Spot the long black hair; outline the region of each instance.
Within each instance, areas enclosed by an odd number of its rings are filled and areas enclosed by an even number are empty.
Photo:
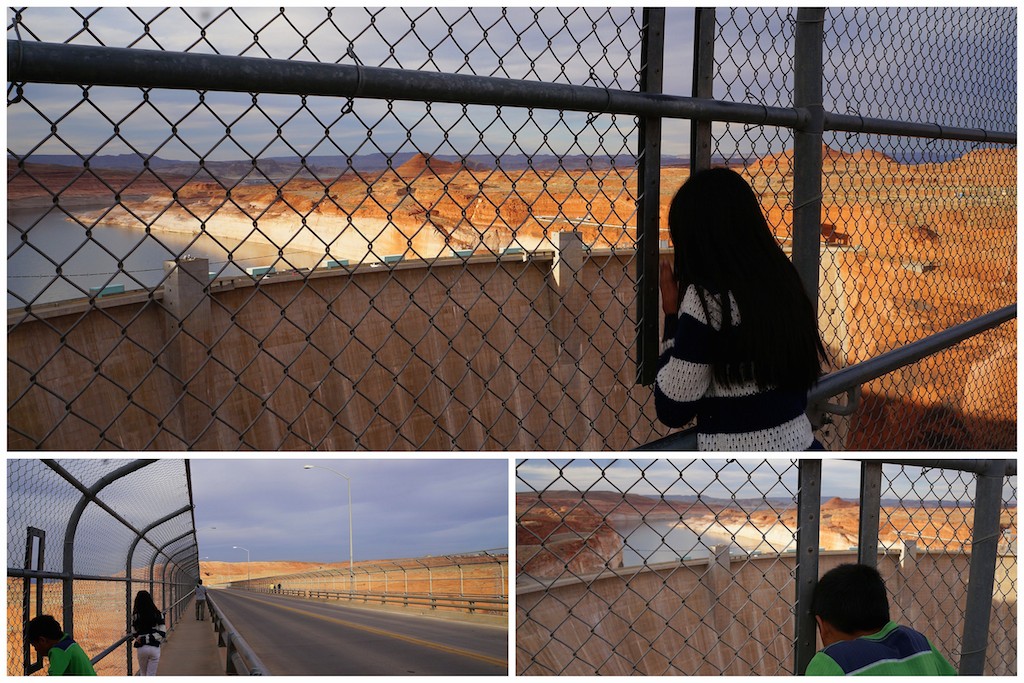
[[[681,293],[694,284],[706,315],[708,311],[706,293],[721,295],[723,321],[713,363],[714,376],[720,383],[732,386],[753,380],[758,386],[808,390],[818,379],[825,354],[818,331],[814,310],[795,268],[779,246],[769,228],[752,188],[738,173],[725,167],[697,172],[682,185],[670,204],[668,222],[675,250],[675,276],[679,280]],[[729,323],[738,318],[731,308],[728,293],[733,293],[740,314],[738,327]]]
[[[141,589],[136,596],[133,607],[133,624],[137,632],[144,632],[156,626],[162,618],[162,614],[156,606],[154,600],[149,592]]]

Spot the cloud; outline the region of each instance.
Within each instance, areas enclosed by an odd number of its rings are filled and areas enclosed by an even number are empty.
[[[201,554],[219,560],[238,560],[234,545],[249,548],[252,559],[279,559],[336,562],[348,559],[348,481],[324,469],[303,470],[305,462],[334,470],[351,478],[353,543],[356,560],[435,555],[508,546],[507,502],[508,498],[507,462],[495,459],[263,460],[193,459],[192,467]]]
[[[575,490],[617,491],[651,496],[698,495],[719,498],[735,497],[740,498],[796,498],[799,486],[798,467],[790,458],[691,459],[581,460],[531,459],[519,460],[516,469],[516,491]],[[928,500],[974,500],[974,475],[945,470],[885,464],[883,468],[882,497]],[[859,499],[860,462],[825,458],[822,467],[822,498]],[[1015,501],[1013,485],[1008,483],[1003,498]]]

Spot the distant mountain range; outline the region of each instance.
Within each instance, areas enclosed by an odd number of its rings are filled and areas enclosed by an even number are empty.
[[[548,490],[540,492],[542,499],[549,501],[560,500],[578,500],[585,499],[591,502],[603,502],[607,504],[625,499],[635,504],[643,502],[653,506],[662,500],[670,504],[690,506],[699,503],[712,508],[741,508],[748,511],[755,511],[770,507],[779,511],[796,506],[795,498],[781,497],[758,498],[754,497],[718,497],[703,495],[672,495],[656,496],[632,493],[624,494],[609,491],[591,490],[585,492],[562,490]],[[956,507],[959,503],[950,501],[910,499],[884,498],[880,501],[881,507]],[[859,505],[858,499],[843,499],[822,497],[822,504],[855,506]],[[537,494],[530,492],[519,492],[518,495],[532,496]]]
[[[305,165],[299,157],[262,157],[254,161],[250,159],[218,161],[204,160],[201,166],[217,177],[241,178],[254,173],[260,180],[264,175],[275,180],[296,176],[303,177],[332,177],[348,172],[364,174],[378,174],[389,168],[398,168],[421,152],[401,152],[390,156],[380,153],[356,155],[321,155],[305,157]],[[636,157],[632,155],[601,156],[540,154],[536,155],[510,154],[497,158],[491,155],[470,155],[466,156],[437,154],[428,156],[443,162],[459,164],[470,170],[485,171],[499,167],[504,170],[556,170],[560,168],[576,170],[588,169],[630,168],[636,165]],[[95,155],[88,160],[89,168],[139,172],[146,167],[147,160],[138,154]],[[200,168],[199,161],[171,160],[153,156],[148,158],[148,167],[167,175],[193,176]],[[70,154],[33,154],[25,159],[27,163],[82,168],[84,162],[79,156]],[[958,155],[937,155],[933,152],[910,151],[893,157],[898,163],[907,164],[949,161]],[[662,166],[668,167],[689,165],[688,156],[662,155]],[[712,163],[718,165],[729,163],[736,164],[752,159],[712,157]],[[8,154],[9,161],[17,161],[17,157]]]
[[[309,156],[304,161],[297,157],[265,157],[254,160],[204,161],[201,166],[216,176],[240,178],[257,171],[256,175],[277,179],[290,177],[294,175],[328,177],[352,171],[362,174],[378,174],[390,168],[397,168],[421,153],[404,152],[389,156],[379,153],[352,156],[336,155]],[[549,154],[528,156],[523,154],[503,155],[500,159],[487,155],[470,155],[465,157],[439,154],[430,157],[439,161],[461,165],[470,170],[486,171],[500,166],[503,170],[524,170],[530,168],[537,170],[584,169],[631,168],[637,163],[633,155],[603,156],[571,155],[559,156]],[[142,171],[147,165],[143,157],[135,154],[93,156],[89,160],[89,168],[125,171]],[[148,168],[169,175],[194,175],[200,168],[199,161],[170,160],[152,156],[148,160]],[[83,160],[75,155],[32,154],[26,161],[35,164],[83,168]],[[679,156],[662,156],[662,166],[688,165],[688,158]],[[725,159],[716,159],[715,163],[725,163]],[[8,155],[9,160],[16,161],[15,157]]]

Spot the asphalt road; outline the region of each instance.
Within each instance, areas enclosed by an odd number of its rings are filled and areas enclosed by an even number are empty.
[[[508,675],[508,627],[480,625],[414,613],[353,607],[336,603],[310,601],[287,596],[249,593],[244,591],[217,590],[212,598],[263,662],[271,675]]]

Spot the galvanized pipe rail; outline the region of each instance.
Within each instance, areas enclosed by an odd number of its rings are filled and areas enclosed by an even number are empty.
[[[809,413],[816,414],[825,411],[825,402],[831,397],[840,395],[870,381],[950,347],[964,340],[1017,318],[1017,305],[1015,303],[882,354],[876,357],[836,371],[824,376],[808,393]],[[643,451],[691,451],[697,449],[696,428],[691,428],[649,443],[634,450]]]
[[[218,647],[226,647],[226,674],[231,675],[269,675],[269,671],[242,636],[218,607],[208,590],[207,595],[207,603],[209,607],[214,629],[218,634]]]
[[[500,596],[472,596],[414,593],[393,593],[371,592],[341,591],[321,589],[283,589],[279,592],[267,589],[261,589],[255,592],[287,595],[310,599],[345,599],[351,602],[360,601],[364,603],[397,604],[404,606],[427,606],[431,608],[446,607],[466,610],[469,614],[479,611],[500,612],[508,612],[508,599]]]
[[[1017,305],[1015,303],[890,351],[868,360],[836,371],[822,378],[808,394],[808,402],[813,412],[815,405],[820,407],[829,397],[838,395],[864,383],[922,359],[1011,320],[1017,317]]]
[[[524,107],[779,126],[803,130],[812,122],[808,109],[777,107],[670,95],[492,77],[274,59],[184,53],[8,40],[8,80],[14,84],[28,82],[118,86],[403,100]],[[940,126],[936,124],[884,120],[824,113],[824,129],[1016,145],[1016,132]]]

